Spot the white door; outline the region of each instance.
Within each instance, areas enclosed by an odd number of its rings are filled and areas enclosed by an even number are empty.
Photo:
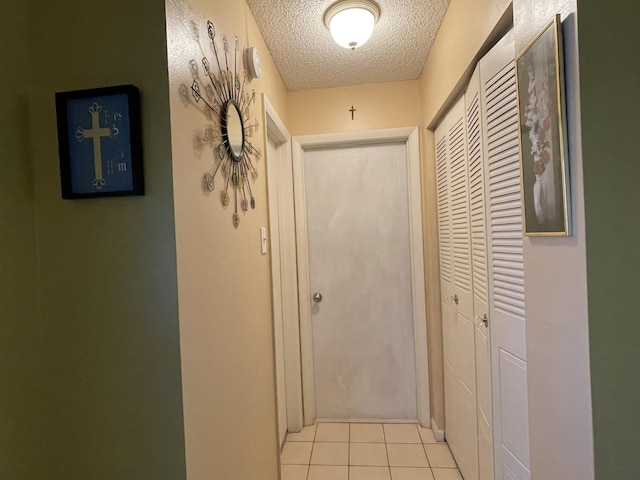
[[[493,448],[490,349],[488,326],[487,258],[485,208],[484,161],[482,142],[483,127],[481,119],[480,84],[479,66],[473,74],[465,94],[465,110],[467,127],[469,166],[469,192],[473,282],[473,302],[475,337],[476,383],[477,398],[478,480],[493,480]]]
[[[526,351],[522,228],[517,113],[513,33],[511,32],[480,61],[481,101],[483,105],[484,147],[486,166],[485,176],[487,203],[486,211],[488,252],[490,305],[489,320],[492,372],[495,473],[495,480],[526,480],[530,479]]]
[[[443,353],[445,381],[445,427],[447,440],[463,476],[468,480],[478,479],[478,452],[477,435],[475,332],[473,317],[471,245],[466,118],[464,97],[459,99],[435,131],[440,248],[443,339]]]
[[[387,144],[305,150],[303,159],[306,205],[310,294],[322,295],[322,301],[311,302],[311,311],[316,417],[320,419],[417,419],[416,382],[416,359],[414,345],[413,293],[407,151],[406,143]]]

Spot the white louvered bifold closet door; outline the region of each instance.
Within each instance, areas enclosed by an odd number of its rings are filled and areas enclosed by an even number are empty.
[[[492,368],[495,480],[526,480],[530,479],[529,458],[526,345],[524,299],[523,244],[522,230],[517,111],[513,33],[511,32],[480,61],[482,120],[484,127],[484,141],[488,262],[489,322]]]
[[[493,455],[492,410],[490,348],[488,325],[487,247],[486,242],[485,199],[483,137],[482,118],[480,100],[480,80],[479,67],[477,67],[465,93],[465,102],[468,139],[469,173],[469,197],[472,255],[473,291],[473,303],[475,338],[476,378],[477,400],[478,471],[477,478],[481,480],[493,480]]]
[[[474,337],[469,195],[466,119],[464,98],[460,98],[435,131],[436,151],[436,165],[441,272],[443,340],[445,375],[445,425],[447,441],[466,480],[477,480],[477,433],[475,352]]]

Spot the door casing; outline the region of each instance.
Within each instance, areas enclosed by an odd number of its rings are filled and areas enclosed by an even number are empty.
[[[277,146],[277,158],[267,158],[266,163],[269,206],[269,226],[271,250],[279,252],[277,265],[273,262],[276,255],[272,255],[272,292],[274,309],[279,304],[281,311],[274,313],[274,321],[280,315],[282,319],[282,351],[276,351],[274,355],[284,355],[287,428],[287,432],[299,432],[303,426],[302,401],[302,385],[300,371],[300,355],[297,274],[294,221],[289,212],[293,210],[293,184],[292,175],[278,175],[283,169],[276,162],[291,162],[291,138],[279,116],[265,95],[263,93],[264,115],[264,123],[266,127],[266,134]],[[279,220],[278,228],[272,223]],[[287,202],[286,208],[281,204]],[[273,235],[276,230],[279,235]]]

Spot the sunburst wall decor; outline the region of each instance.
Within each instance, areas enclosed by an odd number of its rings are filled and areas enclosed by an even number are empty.
[[[213,91],[206,85],[209,101],[201,95],[201,87],[197,80],[193,81],[191,91],[196,102],[202,101],[211,114],[214,124],[205,130],[204,142],[213,147],[214,162],[211,170],[203,175],[203,188],[208,192],[214,191],[216,175],[221,172],[225,189],[220,192],[220,199],[224,208],[229,207],[233,195],[234,211],[232,216],[233,224],[237,229],[240,221],[239,210],[247,212],[249,208],[255,209],[256,203],[252,190],[250,180],[256,181],[258,173],[253,163],[253,159],[259,160],[261,156],[260,150],[253,146],[249,139],[259,128],[258,120],[250,124],[250,105],[255,102],[255,90],[248,92],[246,71],[242,68],[242,80],[238,72],[238,56],[239,44],[237,34],[233,40],[233,50],[231,54],[226,36],[222,36],[224,63],[223,65],[216,40],[216,32],[212,21],[207,21],[207,32],[212,44],[215,57],[215,63],[213,68],[206,56],[202,58],[202,65],[206,77],[210,80]]]

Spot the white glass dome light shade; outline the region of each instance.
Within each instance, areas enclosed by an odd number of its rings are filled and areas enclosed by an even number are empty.
[[[339,12],[331,19],[329,27],[333,38],[341,47],[354,49],[362,45],[371,37],[374,26],[374,16],[370,11],[359,8],[350,8]]]
[[[379,9],[377,5],[372,2],[364,1],[354,1],[348,0],[336,3],[328,9],[325,15],[325,23],[329,29],[334,40],[340,46],[354,50],[368,41],[372,34],[376,22],[379,16]]]

